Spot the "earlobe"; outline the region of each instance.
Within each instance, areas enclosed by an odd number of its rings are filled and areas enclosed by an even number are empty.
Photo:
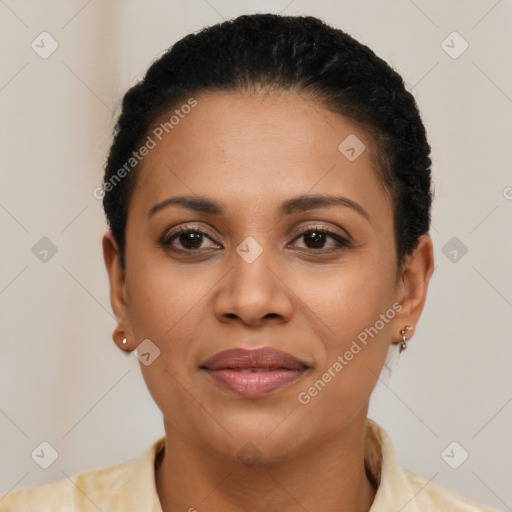
[[[121,350],[127,354],[131,353],[133,349],[126,336],[127,336],[121,328],[116,328],[112,334],[112,338],[115,343],[118,347]]]
[[[402,306],[402,308],[395,318],[396,326],[393,333],[393,343],[402,343],[403,339],[402,332],[405,326],[409,326],[409,334],[405,333],[406,339],[410,339],[412,331],[419,320],[425,304],[429,282],[434,269],[434,262],[432,241],[429,235],[422,235],[419,240],[417,247],[412,254],[406,256],[402,267],[398,285],[396,299]]]

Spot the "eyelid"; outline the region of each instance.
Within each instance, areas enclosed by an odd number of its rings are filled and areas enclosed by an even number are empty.
[[[184,231],[194,231],[206,234],[214,243],[218,243],[217,240],[219,238],[223,240],[222,236],[205,225],[201,225],[189,223],[184,224],[167,230],[161,238],[161,242],[169,242],[170,238]]]
[[[305,233],[313,230],[317,230],[328,234],[332,234],[337,236],[341,238],[347,239],[347,241],[352,241],[352,237],[346,230],[341,228],[338,226],[335,227],[331,225],[323,225],[318,223],[306,226],[302,226],[299,228],[293,230],[291,235],[294,241],[297,236],[303,235]],[[342,233],[338,232],[336,229],[342,231]]]

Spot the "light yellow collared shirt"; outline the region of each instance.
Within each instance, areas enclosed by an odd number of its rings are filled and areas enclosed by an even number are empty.
[[[0,497],[0,512],[99,512],[162,512],[156,488],[154,470],[155,458],[166,442],[163,436],[138,458],[120,464],[82,473],[60,481],[36,487],[13,491]],[[365,438],[365,462],[367,470],[378,484],[378,489],[370,512],[430,512],[434,511],[451,512],[497,512],[436,484],[401,467],[397,460],[391,441],[385,430],[372,420],[367,418]]]

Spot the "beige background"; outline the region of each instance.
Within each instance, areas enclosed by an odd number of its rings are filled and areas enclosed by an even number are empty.
[[[89,469],[114,464],[139,455],[163,432],[160,414],[147,392],[135,357],[122,355],[110,339],[115,322],[111,312],[100,244],[105,227],[101,205],[91,192],[101,182],[102,168],[122,94],[160,52],[187,33],[245,12],[277,12],[315,15],[343,29],[370,46],[400,72],[417,98],[432,143],[436,189],[432,231],[437,261],[426,309],[409,349],[373,395],[370,415],[388,430],[403,465],[433,481],[502,510],[512,508],[511,461],[512,390],[510,380],[512,314],[511,235],[512,199],[511,150],[512,72],[510,67],[512,2],[508,0],[450,1],[440,0],[346,1],[245,1],[223,0],[161,1],[26,1],[0,0],[1,77],[0,82],[1,147],[0,220],[2,239],[0,270],[1,357],[0,362],[0,492],[50,482]],[[45,471],[29,455],[44,440],[59,452],[59,458]],[[454,440],[470,454],[458,469],[450,468],[440,454]],[[58,49],[45,60],[30,47],[45,30],[58,42]],[[441,43],[455,30],[470,46],[456,59],[447,54]],[[58,250],[43,263],[31,249],[45,236]],[[463,47],[459,35],[446,40],[452,54]],[[465,255],[448,243],[454,236],[469,249]]]

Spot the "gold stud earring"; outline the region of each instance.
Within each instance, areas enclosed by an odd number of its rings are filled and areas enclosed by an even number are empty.
[[[120,336],[123,336],[121,343],[124,346],[128,345],[127,344],[127,339],[125,336],[123,331],[119,329],[115,329],[112,334],[112,337],[115,343],[117,344]]]

